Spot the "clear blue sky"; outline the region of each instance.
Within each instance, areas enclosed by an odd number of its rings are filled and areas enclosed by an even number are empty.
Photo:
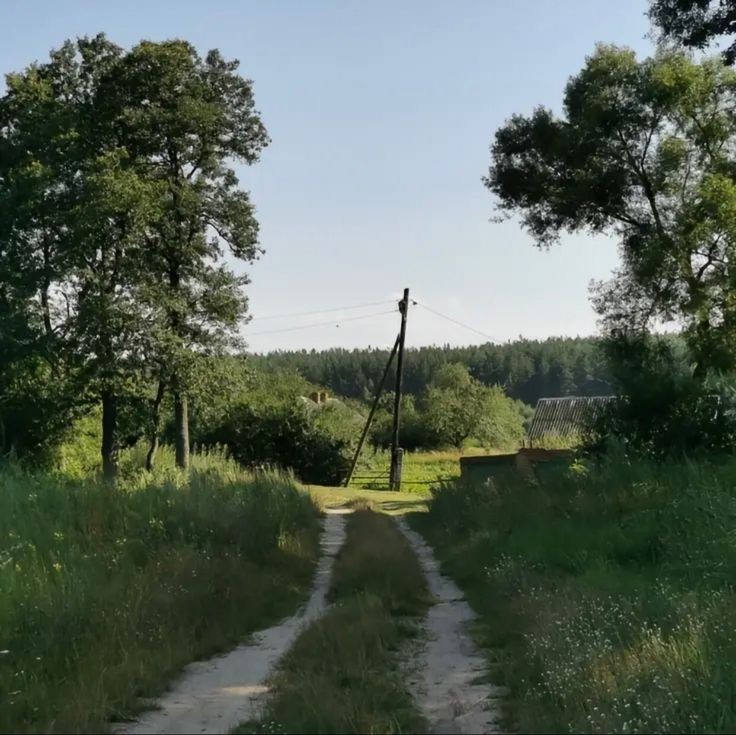
[[[392,299],[407,285],[418,300],[499,339],[594,333],[595,317],[588,299],[588,281],[607,277],[617,260],[614,243],[576,235],[549,253],[539,253],[515,221],[492,224],[493,200],[480,181],[489,164],[489,146],[494,130],[515,112],[529,113],[538,103],[558,108],[566,78],[578,71],[598,40],[628,45],[645,55],[651,50],[645,0],[377,0],[274,0],[270,2],[237,0],[136,0],[98,2],[91,0],[4,0],[0,5],[0,71],[6,73],[43,57],[66,38],[105,31],[119,45],[129,46],[141,39],[186,38],[203,52],[213,47],[241,61],[242,74],[254,80],[257,105],[273,140],[258,165],[241,170],[241,179],[257,206],[266,256],[248,268],[252,314],[259,317]],[[394,314],[301,331],[256,336],[257,332],[325,321],[333,314],[293,319],[254,321],[244,330],[254,351],[298,347],[387,345],[396,333]],[[482,342],[483,338],[416,308],[410,316],[409,344]],[[350,316],[375,313],[386,306],[346,312]]]

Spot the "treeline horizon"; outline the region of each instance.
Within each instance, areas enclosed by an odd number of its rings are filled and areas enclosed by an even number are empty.
[[[602,337],[589,336],[585,337],[550,337],[542,340],[521,338],[501,344],[489,343],[463,346],[435,345],[406,348],[403,386],[405,393],[415,396],[422,393],[440,367],[452,363],[459,363],[468,367],[471,375],[485,385],[499,385],[513,398],[534,406],[539,398],[572,395],[607,395],[613,391],[611,374],[606,357],[600,347]],[[285,370],[296,371],[311,383],[322,386],[341,396],[368,401],[375,393],[389,355],[388,348],[369,347],[362,348],[345,348],[278,350],[266,353],[248,352],[247,361],[255,367],[267,371]]]

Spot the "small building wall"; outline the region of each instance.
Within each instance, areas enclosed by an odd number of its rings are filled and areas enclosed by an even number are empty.
[[[460,465],[461,479],[473,482],[482,482],[499,474],[512,470],[525,474],[531,473],[536,476],[542,471],[562,467],[570,463],[574,457],[574,452],[567,450],[521,449],[517,452],[509,454],[465,457],[460,458]]]

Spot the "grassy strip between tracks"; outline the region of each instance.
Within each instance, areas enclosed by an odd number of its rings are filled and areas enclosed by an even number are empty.
[[[408,638],[416,635],[418,620],[426,611],[431,599],[420,566],[407,541],[390,516],[359,509],[348,520],[346,543],[336,559],[329,595],[333,604],[324,617],[307,628],[300,636],[272,680],[272,694],[259,721],[246,723],[237,730],[241,733],[416,733],[425,731],[425,724],[406,687],[406,672],[399,667],[399,652]]]

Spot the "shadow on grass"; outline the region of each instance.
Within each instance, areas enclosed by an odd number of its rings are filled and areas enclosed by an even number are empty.
[[[386,512],[405,513],[423,513],[426,509],[426,500],[423,498],[417,498],[416,500],[404,501],[387,501],[381,504],[382,509]]]

